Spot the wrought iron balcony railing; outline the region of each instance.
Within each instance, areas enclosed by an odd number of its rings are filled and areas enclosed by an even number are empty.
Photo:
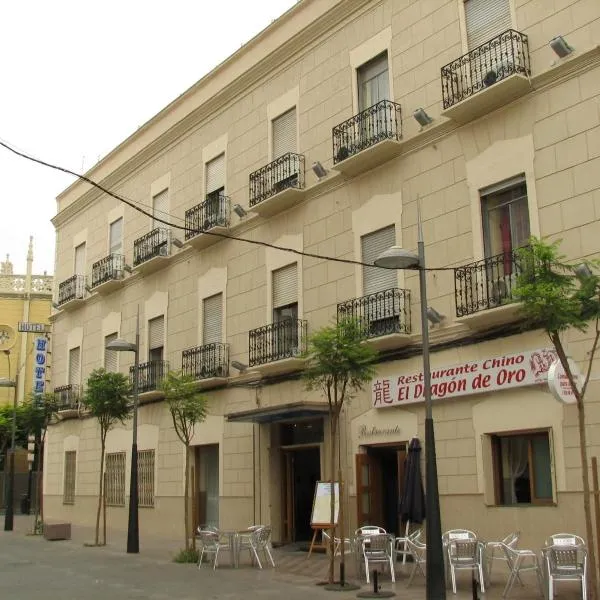
[[[138,392],[141,393],[157,390],[161,382],[167,374],[169,370],[169,365],[168,361],[158,360],[157,360],[139,364],[138,370],[139,368],[138,385]],[[135,367],[131,365],[129,373],[131,386],[134,382],[134,375]]]
[[[517,254],[513,251],[501,254],[454,269],[455,277],[455,290],[456,312],[458,317],[466,316],[484,310],[495,308],[512,300],[513,292],[517,282],[517,277],[521,272],[521,266]]]
[[[221,192],[211,194],[207,195],[205,201],[189,209],[185,213],[185,240],[192,238],[199,234],[209,230],[217,226],[224,227],[228,227],[230,223],[230,199]]]
[[[159,227],[154,229],[148,233],[134,241],[134,254],[133,265],[137,266],[153,258],[160,256],[169,256],[171,252],[171,230]]]
[[[109,255],[94,263],[92,267],[92,276],[91,285],[92,289],[106,282],[116,280],[122,279],[124,271],[124,256],[120,254],[109,254]]]
[[[183,350],[182,355],[182,371],[185,375],[192,376],[198,380],[214,377],[227,377],[229,374],[229,348],[228,344],[220,343],[212,343]]]
[[[252,207],[272,196],[288,188],[304,189],[304,178],[305,162],[304,155],[293,153],[287,153],[265,166],[250,174],[249,179],[250,195],[249,206]]]
[[[401,105],[388,100],[383,100],[355,115],[332,129],[333,149],[333,160],[336,164],[357,153],[386,139],[399,141],[402,136]]]
[[[337,315],[338,321],[345,318],[357,319],[366,338],[374,338],[392,334],[411,334],[410,290],[393,288],[343,302],[337,304]]]
[[[441,78],[443,102],[443,108],[447,109],[457,103],[514,74],[530,75],[530,61],[527,35],[521,33],[513,29],[509,29],[478,47],[441,68]]]
[[[77,410],[79,407],[81,399],[81,390],[79,385],[73,384],[69,384],[67,385],[59,386],[54,388],[54,395],[58,411]]]
[[[85,297],[86,287],[86,277],[83,275],[74,275],[59,284],[58,297],[58,305],[60,306],[70,301],[77,299],[82,299]]]
[[[249,367],[289,358],[299,357],[306,351],[307,335],[307,321],[295,319],[286,319],[279,322],[266,325],[249,331]]]

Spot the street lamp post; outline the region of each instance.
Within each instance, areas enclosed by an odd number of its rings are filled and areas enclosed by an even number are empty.
[[[4,378],[0,379],[0,387],[7,387],[14,388],[13,407],[11,434],[11,441],[9,461],[9,473],[8,482],[6,488],[6,500],[7,504],[5,514],[4,531],[12,531],[14,523],[14,493],[15,465],[14,458],[15,454],[16,434],[17,397],[18,381],[18,374],[14,381]]]
[[[138,502],[138,463],[137,440],[138,393],[139,363],[139,307],[136,319],[136,330],[135,343],[130,343],[123,339],[118,338],[106,344],[106,349],[114,351],[125,351],[134,352],[134,372],[133,395],[133,413],[132,436],[131,461],[129,506],[127,544],[127,553],[139,553],[139,525]]]
[[[443,553],[439,496],[434,429],[432,410],[429,335],[427,313],[427,301],[425,256],[420,209],[418,205],[418,255],[397,246],[393,246],[381,254],[373,263],[379,267],[398,269],[414,269],[419,270],[420,299],[422,335],[423,381],[426,413],[425,424],[426,500],[426,517],[427,521],[426,532],[426,600],[446,600],[445,569]]]

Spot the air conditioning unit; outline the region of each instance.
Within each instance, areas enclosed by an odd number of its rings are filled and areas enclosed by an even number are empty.
[[[512,298],[512,292],[516,285],[516,273],[497,278],[489,282],[489,298],[491,304],[500,305]]]
[[[487,87],[491,86],[499,80],[503,79],[516,72],[515,65],[510,61],[502,61],[492,69],[487,72],[483,78],[483,84]]]
[[[165,244],[163,245],[161,245],[159,249],[159,256],[161,256],[165,257],[169,255],[169,249],[167,245]]]
[[[205,231],[206,231],[212,228],[213,226],[211,219],[207,218],[204,220],[203,229]]]

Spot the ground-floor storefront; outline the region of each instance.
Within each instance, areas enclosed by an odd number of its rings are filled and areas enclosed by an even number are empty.
[[[540,547],[546,535],[565,530],[584,535],[576,406],[559,402],[550,394],[544,378],[548,363],[547,343],[539,333],[529,333],[468,345],[451,347],[432,353],[432,373],[438,476],[443,529],[462,527],[474,530],[484,539],[497,539],[519,529],[524,546]],[[194,524],[208,524],[230,529],[259,523],[272,525],[274,542],[306,541],[312,537],[311,518],[316,482],[330,479],[330,435],[327,403],[316,395],[307,393],[298,378],[271,384],[230,387],[210,392],[210,417],[196,427],[190,457],[191,470],[190,513]],[[424,412],[420,355],[380,362],[374,380],[343,409],[338,452],[344,479],[344,503],[349,532],[366,523],[380,525],[397,535],[405,530],[397,512],[403,489],[408,443],[416,436],[424,447]],[[139,412],[140,526],[169,536],[183,531],[184,448],[173,430],[166,405],[161,401],[142,405]],[[91,418],[67,419],[50,428],[46,447],[45,504],[47,518],[90,524],[94,521],[99,471],[99,444],[97,426]],[[126,528],[131,436],[130,425],[111,430],[107,439],[108,515],[112,525]],[[595,380],[588,390],[589,456],[598,450],[600,413]]]

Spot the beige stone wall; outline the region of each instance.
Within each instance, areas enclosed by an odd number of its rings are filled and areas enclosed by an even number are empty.
[[[248,174],[268,163],[271,157],[268,116],[288,98],[298,97],[298,151],[304,154],[307,167],[318,160],[331,169],[331,128],[356,113],[355,70],[360,61],[388,48],[393,100],[402,105],[404,146],[401,155],[354,178],[337,174],[319,184],[309,167],[306,173],[307,197],[294,208],[266,219],[232,217],[235,236],[341,258],[360,259],[360,235],[394,224],[397,244],[416,248],[417,197],[421,202],[428,266],[449,269],[427,272],[428,302],[447,318],[442,327],[433,331],[432,344],[454,341],[474,333],[456,321],[454,274],[452,269],[483,257],[479,189],[523,172],[526,176],[531,233],[563,240],[561,248],[570,260],[595,257],[600,249],[600,63],[593,47],[600,34],[600,4],[585,0],[551,3],[517,0],[511,3],[515,28],[529,35],[532,68],[531,89],[520,99],[462,126],[441,117],[440,67],[463,54],[465,43],[461,0],[367,2],[352,0],[343,12],[338,1],[299,3],[295,22],[299,38],[289,35],[290,20],[272,26],[260,41],[191,90],[90,172],[90,177],[111,181],[110,189],[139,205],[150,206],[153,194],[168,181],[170,221],[182,225],[185,211],[205,199],[205,161],[226,148],[226,194],[236,203],[248,207]],[[122,289],[107,296],[92,296],[81,308],[55,316],[53,346],[53,386],[66,384],[69,348],[82,344],[82,381],[103,362],[103,337],[117,329],[120,336],[133,340],[137,306],[140,310],[142,362],[147,359],[146,321],[166,309],[166,358],[174,369],[181,368],[181,350],[200,344],[202,299],[221,290],[225,295],[223,340],[230,344],[230,359],[248,364],[248,331],[271,321],[271,270],[297,260],[299,267],[299,309],[311,332],[333,320],[338,302],[362,295],[361,267],[294,255],[248,243],[225,240],[203,250],[177,250],[168,267],[146,277],[127,277]],[[472,515],[473,526],[493,538],[507,521],[524,530],[532,523],[564,523],[565,529],[580,529],[578,508],[580,477],[575,409],[558,405],[543,389],[526,390],[443,402],[436,407],[439,471],[445,526],[460,525],[459,513]],[[318,398],[307,394],[298,380],[254,388],[235,387],[209,392],[214,423],[196,443],[220,442],[220,512],[222,525],[235,527],[259,520],[272,522],[277,537],[281,523],[279,458],[268,426],[230,423],[221,418],[230,412]],[[557,507],[514,509],[485,506],[489,496],[480,438],[492,415],[506,404],[512,417],[526,411],[532,425],[553,427]],[[72,275],[74,244],[87,241],[87,268],[108,253],[108,224],[121,213],[124,217],[124,254],[131,265],[134,240],[150,230],[151,219],[109,197],[76,184],[61,195],[57,227],[56,285]],[[85,522],[97,487],[99,445],[93,420],[65,421],[50,431],[45,487],[49,514]],[[167,534],[177,520],[164,516],[177,509],[183,487],[183,453],[162,404],[143,406],[140,423],[157,428],[157,506],[143,517]],[[548,344],[538,332],[529,334],[436,350],[431,358],[434,367]],[[355,423],[387,418],[372,411],[368,392],[363,392],[347,407],[343,433],[346,478],[351,507],[355,502],[354,457],[360,445],[355,435]],[[77,501],[74,508],[61,505],[64,444],[78,445]],[[400,425],[402,442],[423,433],[423,407],[387,410]],[[414,273],[398,273],[398,286],[411,290],[413,346],[419,345],[418,280]],[[591,454],[598,452],[600,412],[594,399],[595,379],[587,401]],[[560,33],[577,49],[571,63],[558,61],[546,42]],[[380,364],[379,374],[419,371],[419,356]],[[569,350],[576,360],[584,361],[589,336],[566,334]],[[423,132],[411,116],[416,108],[423,107],[436,121]],[[222,102],[201,108],[201,100],[213,84],[223,90]],[[245,63],[263,47],[263,73]],[[127,372],[134,358],[124,353],[119,358],[120,371]],[[249,69],[246,78],[233,81],[232,72],[243,64]],[[321,18],[310,28],[304,22],[311,10]],[[119,509],[111,509],[117,523],[125,523]],[[156,132],[172,127],[161,139]],[[174,229],[174,235],[183,240],[183,231]]]

